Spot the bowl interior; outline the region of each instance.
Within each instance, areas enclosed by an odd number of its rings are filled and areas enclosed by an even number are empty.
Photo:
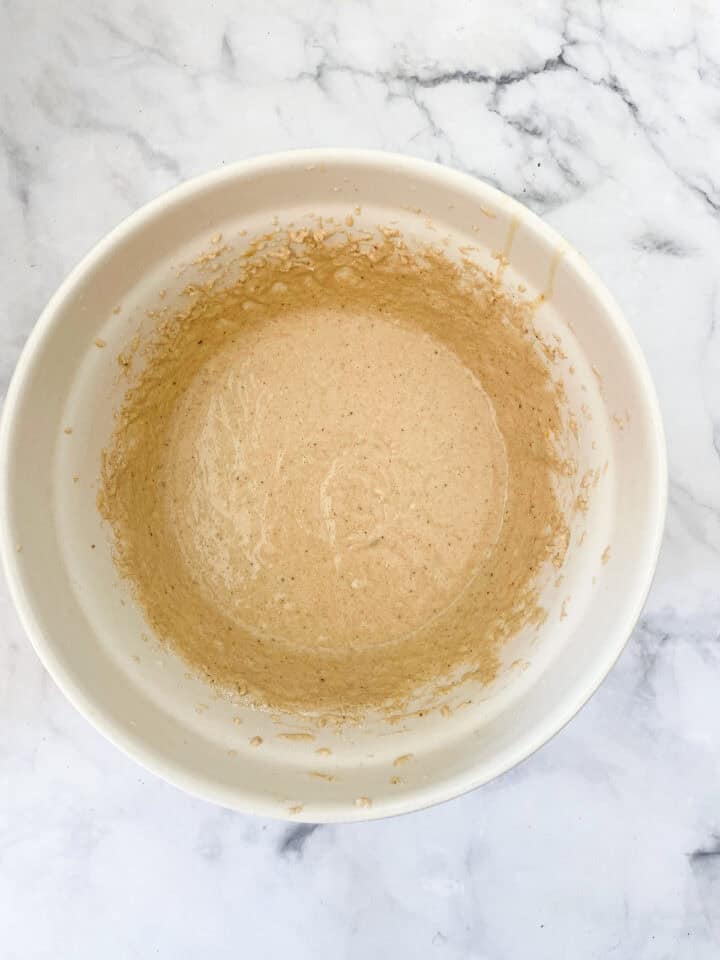
[[[321,155],[302,153],[247,163],[186,185],[134,215],[91,253],[51,301],[22,358],[6,404],[3,428],[6,527],[3,548],[11,586],[26,626],[44,662],[73,702],[109,737],[146,766],[187,789],[226,805],[266,815],[312,820],[359,819],[402,812],[456,795],[501,773],[549,738],[586,700],[615,661],[641,608],[655,563],[663,517],[665,485],[662,434],[652,386],[636,346],[611,300],[574,251],[522,206],[482,184],[435,166],[390,156],[326,151]],[[449,710],[389,723],[380,717],[359,728],[314,730],[312,739],[285,736],[310,730],[300,722],[238,707],[212,695],[174,656],[158,647],[112,564],[109,538],[95,507],[100,456],[127,383],[117,359],[136,334],[145,335],[152,325],[146,314],[163,296],[170,302],[194,276],[193,262],[219,232],[231,244],[281,223],[319,216],[342,218],[351,212],[360,226],[396,224],[406,234],[475,248],[472,256],[495,270],[499,251],[507,254],[506,283],[547,297],[537,321],[559,340],[564,356],[558,368],[580,422],[579,468],[603,471],[587,512],[576,521],[561,581],[543,597],[549,614],[540,631],[526,631],[506,646],[501,677],[485,690],[459,691]]]

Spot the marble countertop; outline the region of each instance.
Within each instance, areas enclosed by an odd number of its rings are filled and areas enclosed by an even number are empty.
[[[6,0],[0,6],[0,382],[3,393],[22,345],[48,296],[82,254],[125,215],[182,179],[249,155],[298,146],[364,146],[401,151],[451,164],[499,186],[536,210],[583,252],[622,303],[655,375],[667,429],[671,481],[667,530],[658,575],[641,621],[617,667],[583,712],[543,750],[498,781],[464,798],[416,815],[364,825],[314,827],[266,822],[211,807],[146,774],[102,739],[67,703],[38,663],[2,586],[0,594],[0,952],[6,958],[252,957],[257,958],[549,958],[718,958],[720,947],[720,17],[708,4],[580,2],[284,2],[79,0],[71,4]]]

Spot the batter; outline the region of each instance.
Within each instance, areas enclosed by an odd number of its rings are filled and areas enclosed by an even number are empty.
[[[371,708],[393,708],[471,674],[486,682],[497,670],[499,645],[524,624],[540,618],[536,576],[546,561],[563,562],[567,532],[555,493],[563,470],[555,447],[561,431],[561,396],[532,333],[531,308],[504,295],[494,279],[431,250],[412,251],[394,235],[365,239],[308,232],[277,235],[241,263],[240,275],[191,290],[189,307],[161,325],[147,352],[146,364],[125,398],[104,464],[99,506],[114,530],[116,559],[157,635],[217,686],[262,705],[294,712],[356,716]]]

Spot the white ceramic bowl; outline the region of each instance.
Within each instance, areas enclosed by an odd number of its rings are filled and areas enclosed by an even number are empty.
[[[482,182],[433,164],[384,153],[326,150],[283,154],[241,163],[182,185],[137,212],[106,237],[68,277],[43,312],[25,347],[7,395],[1,427],[2,552],[9,585],[25,628],[46,668],[76,707],[115,744],[151,770],[188,791],[227,806],[262,815],[313,821],[366,819],[405,812],[456,796],[508,770],[552,737],[590,697],[619,656],[645,601],[660,546],[666,499],[666,467],[661,418],[646,364],[620,310],[580,256],[529,210]],[[559,335],[575,376],[566,377],[571,400],[588,414],[581,460],[608,465],[583,526],[576,529],[565,566],[563,587],[548,599],[549,616],[538,635],[524,634],[509,645],[502,677],[464,709],[390,725],[377,722],[343,732],[322,729],[315,741],[286,740],[274,718],[218,700],[171,655],[143,637],[148,628],[112,567],[109,538],[94,507],[99,458],[124,388],[115,359],[162,288],[177,286],[177,265],[191,262],[218,231],[228,237],[270,229],[275,215],[285,222],[308,214],[343,215],[360,205],[363,224],[398,222],[404,231],[479,245],[481,260],[504,248],[509,258],[506,281],[549,294],[540,321]],[[397,768],[392,761],[410,753],[413,758]],[[333,752],[327,757],[314,752],[323,745]],[[107,349],[96,349],[95,338],[107,341]]]

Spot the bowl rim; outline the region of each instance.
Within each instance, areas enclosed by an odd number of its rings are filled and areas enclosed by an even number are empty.
[[[559,733],[591,697],[614,666],[630,638],[647,599],[657,565],[664,532],[668,492],[667,451],[660,406],[648,365],[633,331],[612,295],[582,256],[558,232],[520,202],[478,178],[444,165],[397,153],[378,150],[345,148],[314,148],[276,152],[241,160],[181,182],[133,212],[99,240],[67,275],[40,314],[23,347],[8,386],[0,419],[0,554],[9,592],[22,626],[43,665],[67,699],[99,733],[145,769],[194,796],[242,812],[270,818],[304,822],[304,815],[289,817],[276,802],[227,788],[190,770],[183,762],[169,760],[103,711],[102,701],[76,683],[38,622],[12,537],[10,516],[12,510],[10,450],[34,355],[57,323],[61,307],[89,271],[111,254],[116,246],[155,217],[192,196],[227,182],[274,170],[286,170],[316,164],[358,165],[428,178],[474,194],[480,202],[489,200],[523,220],[523,226],[570,254],[565,261],[592,292],[622,343],[650,415],[653,469],[657,492],[652,506],[653,526],[648,538],[650,560],[637,587],[632,609],[606,638],[604,658],[593,673],[579,678],[574,690],[537,725],[479,769],[470,764],[458,775],[417,787],[396,801],[384,800],[374,807],[349,809],[346,804],[328,803],[319,815],[308,816],[306,822],[344,822],[375,819],[412,812],[458,797],[496,778],[524,760]]]

